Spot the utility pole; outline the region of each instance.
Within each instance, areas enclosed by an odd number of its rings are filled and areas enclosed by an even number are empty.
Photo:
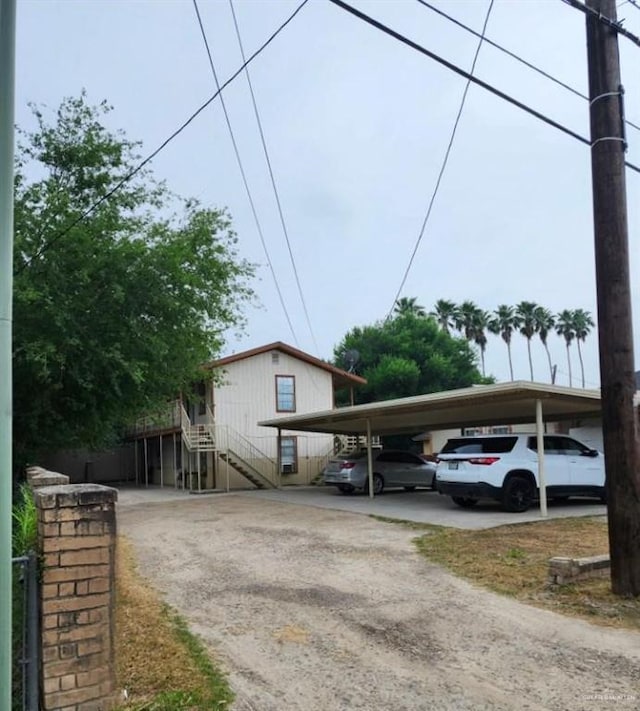
[[[597,14],[587,11],[587,45],[589,78],[593,199],[598,320],[603,430],[606,469],[612,590],[619,595],[640,596],[640,456],[633,400],[635,386],[628,243],[627,211],[624,156],[625,152],[623,91],[621,83],[617,32],[599,19]],[[616,0],[587,0],[586,7],[612,20],[616,19]]]
[[[0,0],[0,709],[11,709],[11,640],[12,572],[11,557],[12,447],[12,285],[13,263],[14,115],[15,57],[15,20],[16,0]]]

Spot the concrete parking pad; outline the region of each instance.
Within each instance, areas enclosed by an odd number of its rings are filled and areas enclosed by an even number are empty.
[[[195,494],[170,487],[119,487],[118,505],[125,506],[218,497],[249,497],[254,499],[335,510],[368,515],[374,515],[410,521],[464,529],[484,529],[502,525],[540,520],[540,512],[537,506],[524,514],[502,512],[498,503],[482,502],[472,509],[462,509],[454,504],[449,498],[428,490],[409,492],[398,490],[387,491],[373,499],[361,494],[344,496],[333,487],[288,487],[278,490],[252,490]],[[595,500],[575,499],[562,504],[549,503],[548,518],[559,518],[581,516],[606,516],[606,507]]]
[[[258,490],[244,492],[240,495],[299,505],[304,505],[370,515],[374,515],[464,529],[483,529],[508,524],[540,520],[540,509],[536,506],[524,513],[509,513],[502,511],[499,504],[491,502],[481,502],[473,509],[463,509],[454,504],[450,498],[428,490],[405,492],[401,490],[391,490],[371,499],[363,494],[343,495],[334,487],[294,487],[278,490]],[[575,499],[562,504],[548,503],[548,518],[560,518],[578,516],[606,516],[606,507],[595,500],[585,499]]]

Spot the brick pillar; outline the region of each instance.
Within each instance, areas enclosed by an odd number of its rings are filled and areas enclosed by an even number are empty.
[[[116,532],[115,503],[118,491],[108,487],[93,484],[46,486],[33,490],[38,513],[38,533],[43,562],[41,594],[42,632],[42,682],[44,711],[106,711],[114,706],[116,696],[114,647],[115,605],[115,554]]]

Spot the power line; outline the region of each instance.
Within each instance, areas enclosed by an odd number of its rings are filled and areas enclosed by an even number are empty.
[[[577,0],[561,0],[566,4],[574,8],[579,10],[587,15],[594,17],[599,21],[628,39],[636,45],[640,47],[640,37],[639,37],[625,29],[619,21],[610,18],[592,8],[585,5]]]
[[[249,72],[245,62],[245,72],[250,92],[254,112],[258,126],[261,141],[272,185],[280,219],[294,274],[306,321],[317,353],[320,353],[309,315],[295,261],[279,195],[269,154],[255,95]],[[245,54],[238,23],[233,3],[233,0],[229,0],[234,25],[243,61],[245,60]]]
[[[250,57],[246,60],[234,74],[208,99],[178,128],[150,154],[120,180],[115,186],[83,212],[65,228],[42,246],[33,257],[23,264],[21,268],[16,270],[16,274],[20,274],[29,265],[85,219],[101,205],[108,200],[138,173],[170,143],[192,123],[198,115],[204,111],[240,74],[280,33],[295,17],[309,0],[303,0],[295,10]],[[42,231],[37,239],[43,235]]]
[[[363,21],[433,60],[466,79],[549,125],[579,141],[591,147],[591,141],[583,136],[527,105],[478,78],[408,38],[344,2],[340,0],[329,0],[329,1]],[[625,165],[636,172],[640,173],[640,167],[625,160]]]
[[[401,282],[386,318],[388,320],[393,312],[393,308],[403,289],[414,261],[416,255],[424,235],[426,227],[430,217],[448,161],[471,83],[469,78],[466,83],[445,154],[428,207],[422,226],[403,276]],[[479,41],[474,56],[471,67],[470,74],[474,72],[481,48],[489,19],[493,6],[494,0],[490,0]]]
[[[488,44],[514,59],[530,69],[560,86],[577,96],[588,101],[589,97],[570,85],[557,78],[521,57],[503,46],[484,36],[484,43]],[[422,5],[448,20],[476,37],[481,38],[481,34],[476,31],[472,28],[446,13],[425,0],[416,0]],[[640,126],[626,119],[628,125],[640,131]],[[629,2],[635,2],[635,0],[625,0]],[[640,9],[640,4],[636,6]]]
[[[280,288],[270,256],[248,182],[228,113],[224,96],[220,93],[220,100],[236,158],[259,236],[262,244],[269,268],[272,275],[279,299],[295,343],[298,345],[298,340]],[[198,7],[197,0],[192,0],[203,40],[217,91],[221,90],[211,51]]]

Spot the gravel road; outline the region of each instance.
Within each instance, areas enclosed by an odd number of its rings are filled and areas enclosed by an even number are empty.
[[[557,710],[640,709],[640,634],[604,628],[530,607],[471,586],[418,556],[412,543],[415,532],[361,515],[232,495],[118,507],[119,530],[132,540],[141,571],[188,620],[192,629],[214,649],[229,673],[236,696],[235,711],[415,711],[505,709]]]

